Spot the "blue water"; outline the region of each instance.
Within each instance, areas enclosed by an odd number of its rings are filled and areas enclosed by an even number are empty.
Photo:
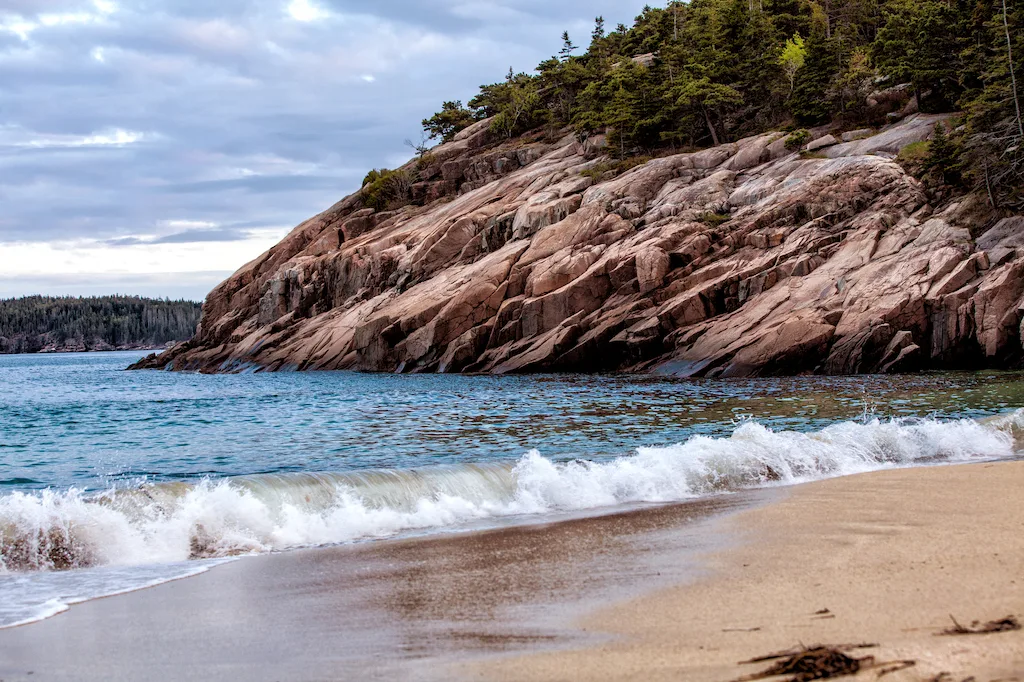
[[[404,376],[343,373],[210,375],[123,371],[141,352],[69,355],[0,356],[0,627],[45,618],[80,600],[138,588],[203,571],[213,563],[248,554],[514,523],[526,523],[655,503],[672,503],[754,487],[796,483],[893,467],[1013,458],[1024,422],[1024,376],[1018,373],[932,374],[918,376],[689,381],[629,376]]]
[[[94,490],[150,482],[288,472],[336,472],[366,469],[410,469],[434,465],[516,459],[532,448],[557,461],[579,458],[599,461],[632,453],[637,447],[676,444],[695,434],[726,435],[747,415],[772,428],[814,431],[838,420],[859,418],[868,410],[883,416],[983,417],[1024,405],[1024,381],[1019,374],[941,374],[912,377],[801,378],[747,381],[678,381],[617,376],[522,377],[402,376],[345,373],[214,375],[122,371],[143,353],[118,353],[0,356],[0,491],[77,487]]]

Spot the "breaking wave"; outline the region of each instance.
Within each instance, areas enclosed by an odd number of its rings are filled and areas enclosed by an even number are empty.
[[[415,530],[452,528],[482,520],[560,512],[592,511],[628,504],[675,502],[754,487],[796,483],[892,467],[1003,458],[1015,455],[1015,436],[1024,426],[1023,410],[983,422],[968,420],[897,419],[839,423],[817,432],[774,431],[752,421],[740,423],[728,438],[695,436],[677,446],[640,448],[632,455],[604,462],[553,462],[534,450],[515,462],[467,465],[407,471],[375,471],[334,474],[268,474],[192,483],[164,483],[94,494],[77,490],[12,493],[0,497],[0,572],[44,571],[97,566],[143,566],[379,538]]]

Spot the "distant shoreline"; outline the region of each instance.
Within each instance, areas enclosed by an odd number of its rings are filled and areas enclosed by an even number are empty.
[[[27,355],[46,355],[67,354],[90,353],[128,352],[137,351],[141,352],[148,351],[163,351],[176,344],[173,343],[168,345],[135,346],[110,348],[95,348],[91,349],[79,348],[42,349],[37,351],[29,352],[4,352],[0,351],[0,356]]]

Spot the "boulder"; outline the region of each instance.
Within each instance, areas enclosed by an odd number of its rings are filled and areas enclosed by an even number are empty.
[[[931,115],[917,114],[906,120],[887,127],[877,134],[867,138],[843,143],[828,148],[825,153],[829,158],[835,158],[871,154],[877,155],[884,154],[895,156],[904,147],[912,143],[927,140],[933,132],[935,124],[949,119],[953,114],[935,114]]]
[[[842,133],[841,138],[842,142],[850,142],[867,138],[873,135],[874,131],[871,129],[859,129]]]
[[[835,145],[839,142],[833,135],[829,134],[811,141],[806,147],[807,151],[812,152]]]

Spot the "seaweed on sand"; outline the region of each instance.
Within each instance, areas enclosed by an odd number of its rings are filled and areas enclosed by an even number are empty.
[[[969,626],[965,626],[958,622],[954,616],[949,615],[955,627],[944,630],[937,634],[952,636],[958,635],[985,634],[1014,631],[1022,630],[1021,623],[1012,615],[1002,619],[988,622],[983,624],[979,621],[975,621]]]
[[[807,682],[814,680],[857,674],[863,667],[874,663],[874,656],[855,658],[843,652],[856,648],[867,648],[875,645],[864,644],[838,647],[817,646],[780,652],[742,662],[741,665],[776,660],[775,664],[761,672],[739,678],[738,682],[746,682],[784,675],[792,675],[787,682]]]
[[[857,658],[846,653],[856,649],[877,647],[877,644],[853,644],[849,645],[802,647],[764,656],[741,662],[741,664],[750,664],[771,661],[777,661],[772,666],[758,673],[739,678],[736,682],[749,682],[788,674],[787,682],[808,682],[815,680],[854,675],[863,670],[880,668],[878,677],[916,665],[914,660],[891,661],[878,663],[873,655]]]

